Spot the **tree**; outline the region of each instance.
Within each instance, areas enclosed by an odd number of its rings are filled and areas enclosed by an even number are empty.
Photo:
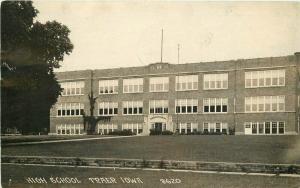
[[[90,94],[88,94],[89,103],[90,107],[90,115],[87,115],[84,111],[83,117],[84,125],[84,129],[87,134],[95,134],[96,132],[96,126],[99,121],[110,121],[111,117],[109,116],[103,116],[95,117],[94,115],[94,111],[97,98],[96,96],[95,98],[93,92],[92,87],[91,88]],[[93,82],[92,75],[91,80],[91,86],[93,85]],[[93,74],[93,72],[90,73]]]
[[[1,102],[2,108],[1,112],[2,120],[2,132],[7,128],[16,128],[24,133],[40,132],[49,127],[49,111],[52,105],[56,103],[57,99],[61,92],[61,89],[55,77],[54,68],[60,68],[59,62],[63,61],[65,55],[69,55],[74,47],[69,38],[70,30],[64,25],[55,21],[49,21],[44,24],[34,20],[38,13],[30,1],[3,1],[1,8],[1,42],[2,46],[1,51]]]

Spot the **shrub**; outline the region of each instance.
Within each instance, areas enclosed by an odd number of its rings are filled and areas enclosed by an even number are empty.
[[[164,130],[166,131],[162,131],[162,135],[173,135],[173,132],[172,131]]]
[[[162,133],[163,132],[155,129],[150,129],[150,135],[161,135]]]
[[[168,130],[162,131],[154,129],[150,129],[150,135],[173,135],[174,133],[173,132]]]

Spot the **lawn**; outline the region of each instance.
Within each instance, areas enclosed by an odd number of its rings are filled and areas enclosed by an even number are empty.
[[[72,136],[66,135],[19,135],[15,136],[1,136],[1,143],[5,144],[6,143],[10,143],[29,142],[42,141],[59,140],[74,139],[87,138],[100,137],[100,135],[73,135]],[[101,135],[101,136],[105,136],[103,135]]]
[[[209,174],[205,174],[189,172],[152,171],[141,170],[105,169],[92,169],[73,167],[53,167],[31,166],[2,165],[2,183],[3,187],[7,187],[10,178],[11,180],[11,187],[30,187],[34,188],[49,187],[70,187],[74,188],[89,187],[112,187],[116,188],[123,187],[161,187],[168,188],[179,187],[177,188],[187,187],[224,188],[252,188],[256,187],[273,188],[293,187],[298,188],[300,185],[300,178],[292,177],[277,177],[241,175]],[[76,184],[53,184],[50,180],[51,177],[55,179],[57,177],[62,178],[67,177],[72,178],[76,178],[82,183]],[[112,184],[104,184],[102,183],[98,184],[94,183],[88,178],[114,178],[116,183]],[[43,177],[47,182],[47,184],[28,184],[26,180],[29,177]],[[121,178],[139,178],[142,183],[127,184],[122,182]],[[174,184],[163,183],[162,179],[169,179],[167,180],[175,179]]]
[[[78,142],[54,143],[34,145],[14,146],[2,146],[2,155],[52,156],[90,157],[107,158],[120,158],[143,159],[172,160],[201,161],[228,162],[261,163],[296,163],[300,164],[300,136],[235,136],[217,135],[203,136],[195,135],[193,136],[139,136],[135,137],[101,140],[94,140]]]

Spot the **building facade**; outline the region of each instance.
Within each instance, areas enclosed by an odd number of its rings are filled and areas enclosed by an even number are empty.
[[[231,129],[238,135],[284,135],[299,134],[299,92],[299,69],[300,53],[288,56],[225,61],[182,64],[156,63],[147,66],[96,70],[88,70],[64,72],[57,73],[57,78],[64,90],[58,100],[57,104],[53,106],[50,112],[50,134],[57,134],[70,135],[85,134],[82,113],[89,114],[90,110],[88,95],[92,91],[97,98],[94,111],[95,116],[111,116],[110,120],[105,122],[99,121],[96,130],[99,134],[106,134],[118,130],[131,130],[137,134],[149,135],[150,129],[167,130],[184,134],[189,134],[197,131],[206,132],[228,133]]]

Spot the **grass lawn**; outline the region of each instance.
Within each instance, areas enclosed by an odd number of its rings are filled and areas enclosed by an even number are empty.
[[[143,159],[172,160],[201,161],[232,162],[257,163],[296,163],[300,164],[300,136],[236,136],[216,135],[204,136],[195,135],[193,136],[139,136],[135,137],[101,140],[95,140],[75,142],[41,144],[35,145],[13,146],[2,146],[2,154],[6,155],[49,156],[91,157],[106,158],[120,158]]]
[[[76,139],[83,138],[90,138],[103,136],[105,135],[71,135],[73,136],[65,135],[27,135],[20,135],[16,136],[1,136],[1,141],[3,144],[7,143],[11,143],[28,142],[40,141],[57,140]]]
[[[2,165],[2,182],[3,187],[7,187],[10,178],[11,180],[11,187],[30,187],[35,188],[46,187],[65,187],[63,188],[72,187],[117,187],[151,187],[149,188],[158,187],[170,188],[176,187],[180,188],[184,187],[227,188],[251,188],[260,187],[269,188],[300,187],[300,178],[292,177],[273,177],[261,176],[239,175],[211,174],[205,174],[189,172],[152,171],[141,170],[105,169],[97,169],[58,167],[27,166],[6,165]],[[50,182],[50,177],[54,178],[58,177],[62,178],[67,177],[77,178],[82,183],[78,184],[54,184]],[[93,184],[88,178],[101,178],[105,177],[114,178],[116,183],[112,184]],[[29,177],[44,177],[48,184],[28,184],[26,180]],[[125,177],[134,178],[138,178],[143,182],[138,184],[128,184],[122,182],[121,177],[124,179]],[[163,184],[161,179],[177,179],[176,184]]]

